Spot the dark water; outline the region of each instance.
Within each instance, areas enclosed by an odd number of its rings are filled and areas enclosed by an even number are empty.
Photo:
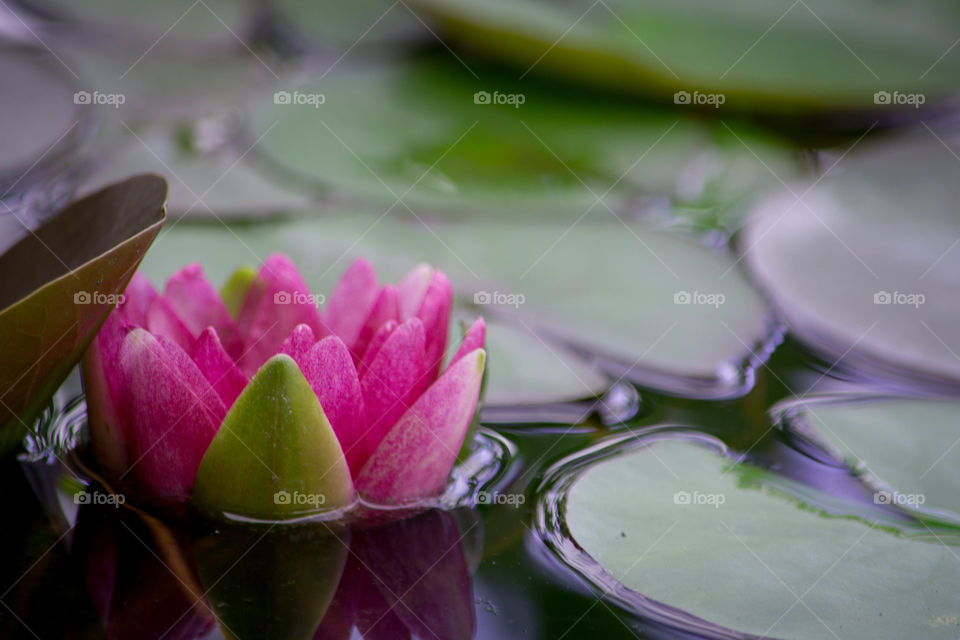
[[[130,505],[75,504],[71,497],[80,486],[43,454],[69,447],[84,418],[80,400],[57,408],[52,436],[20,459],[2,464],[2,508],[5,518],[0,633],[5,637],[73,638],[351,638],[635,638],[700,637],[681,618],[668,625],[625,610],[556,557],[563,532],[537,518],[545,470],[560,459],[611,436],[680,427],[711,434],[755,464],[833,494],[870,502],[871,496],[848,469],[799,436],[774,427],[767,410],[788,396],[869,386],[870,382],[830,368],[787,337],[756,377],[756,384],[746,396],[734,400],[708,401],[669,397],[641,389],[638,413],[629,421],[609,426],[596,414],[578,427],[498,424],[482,439],[490,455],[470,459],[482,473],[460,487],[462,495],[442,509],[432,509],[406,519],[350,531],[326,522],[295,526],[183,526],[165,522]],[[586,410],[580,406],[552,409],[559,414]],[[499,467],[491,464],[491,451],[504,456]]]

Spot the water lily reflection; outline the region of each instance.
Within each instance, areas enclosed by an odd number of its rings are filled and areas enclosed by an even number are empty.
[[[148,516],[140,518],[125,511],[93,506],[81,508],[73,546],[74,556],[81,559],[85,585],[109,638],[271,638],[284,639],[411,638],[464,639],[473,637],[476,629],[473,590],[465,541],[478,539],[469,532],[480,524],[471,513],[460,519],[452,513],[434,510],[379,526],[350,531],[321,524],[254,528],[233,527],[198,536],[175,530]]]

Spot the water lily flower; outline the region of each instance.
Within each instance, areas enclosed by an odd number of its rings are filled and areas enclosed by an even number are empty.
[[[469,328],[447,366],[443,368],[453,295],[446,275],[422,264],[395,285],[379,286],[374,268],[362,258],[349,265],[321,311],[300,273],[288,257],[274,253],[258,271],[240,269],[218,293],[195,263],[172,275],[161,295],[142,275],[134,275],[123,303],[112,312],[82,361],[93,452],[107,477],[130,484],[159,505],[180,505],[189,500],[203,509],[265,519],[351,505],[358,494],[369,503],[399,505],[442,493],[477,407],[485,358],[485,326],[481,317]]]

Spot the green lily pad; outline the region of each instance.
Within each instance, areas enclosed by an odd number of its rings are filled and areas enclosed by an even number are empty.
[[[476,79],[454,60],[408,62],[384,67],[341,68],[306,86],[289,87],[285,104],[270,100],[256,112],[252,136],[262,139],[256,150],[297,177],[380,203],[384,210],[399,198],[419,212],[425,209],[435,214],[537,215],[574,220],[588,210],[608,212],[607,207],[629,217],[644,214],[646,196],[702,209],[735,203],[773,180],[764,163],[783,175],[790,175],[793,165],[783,151],[733,122],[724,127],[628,102],[576,94],[541,83],[489,71]],[[395,210],[407,214],[403,203]]]
[[[924,94],[929,102],[953,93],[960,68],[960,52],[954,48],[960,14],[955,4],[944,0],[926,0],[906,6],[859,0],[838,5],[824,0],[763,2],[759,0],[662,0],[552,3],[541,0],[416,0],[412,5],[440,22],[451,37],[496,59],[512,63],[525,74],[532,71],[548,73],[606,87],[668,98],[677,91],[723,94],[726,106],[786,110],[839,108],[867,110],[897,103],[895,94]],[[890,102],[874,101],[874,92],[885,91],[892,95]]]
[[[536,330],[556,354],[564,354],[561,344],[575,345],[578,354],[610,374],[669,392],[711,397],[736,395],[752,383],[752,367],[766,356],[767,346],[776,333],[764,304],[724,254],[715,253],[675,233],[651,230],[648,226],[606,221],[604,214],[592,214],[573,227],[540,222],[518,223],[471,221],[423,224],[394,215],[383,217],[358,215],[229,228],[179,225],[160,238],[145,267],[147,275],[160,283],[190,258],[200,258],[213,281],[222,281],[241,263],[262,261],[272,250],[289,253],[317,293],[328,294],[349,260],[362,254],[374,262],[383,281],[396,281],[417,263],[426,261],[448,272],[460,302],[472,306],[471,315],[504,316],[525,333]],[[534,336],[522,354],[511,360],[530,368],[521,375],[529,379],[567,377],[561,372],[540,371],[539,362],[553,370],[563,363],[544,354],[545,345]],[[566,378],[574,399],[589,394]],[[573,370],[592,390],[591,373]],[[536,396],[536,387],[516,388],[517,394]],[[497,368],[495,351],[491,353],[491,372]]]
[[[134,134],[128,133],[102,154],[101,164],[85,181],[85,188],[111,182],[118,176],[127,175],[132,171],[149,171],[168,174],[170,181],[168,211],[176,220],[181,214],[213,219],[258,218],[302,212],[310,206],[310,198],[301,191],[277,184],[247,160],[225,150],[193,151],[181,148],[173,132],[168,128],[156,127]],[[213,119],[197,125],[212,130],[214,135],[227,135],[217,130],[228,126]]]
[[[786,425],[821,443],[860,472],[876,488],[875,501],[900,507],[924,517],[960,523],[960,438],[956,426],[960,403],[946,400],[874,399],[844,400],[828,397],[811,399],[786,403],[774,408],[774,414],[782,414]]]
[[[261,96],[270,96],[280,83],[283,72],[279,65],[256,55],[234,40],[232,46],[199,53],[196,48],[186,47],[162,51],[156,49],[138,60],[147,44],[135,51],[91,46],[91,38],[64,40],[57,51],[70,62],[71,67],[82,80],[81,89],[91,94],[89,109],[100,120],[116,130],[125,132],[140,122],[154,123],[188,121],[235,111],[237,107]],[[172,166],[165,173],[178,170]]]
[[[900,536],[897,530],[858,518],[829,516],[767,486],[763,479],[766,473],[746,465],[733,465],[713,439],[688,440],[668,436],[625,451],[621,444],[607,450],[608,455],[568,478],[560,514],[569,527],[570,536],[583,551],[568,547],[568,559],[603,587],[606,595],[667,624],[717,635],[734,632],[781,638],[955,638],[958,630],[956,594],[960,583],[957,552],[941,543]]]
[[[0,350],[4,355],[0,370],[0,389],[4,390],[0,407],[0,451],[6,451],[20,439],[71,370],[110,311],[163,224],[166,183],[158,176],[140,175],[111,186],[69,205],[0,256]]]
[[[314,392],[293,359],[286,355],[276,355],[261,367],[232,406],[201,461],[191,498],[194,504],[207,512],[263,520],[290,518],[345,508],[354,502],[353,485],[343,452]]]
[[[834,173],[815,183],[793,185],[774,194],[759,207],[740,244],[744,264],[788,320],[792,333],[823,353],[830,363],[929,386],[946,385],[955,392],[960,378],[960,325],[956,321],[960,306],[960,254],[956,241],[960,234],[960,218],[956,214],[956,203],[960,197],[958,147],[932,131],[922,130],[913,134],[861,146],[839,161]]]
[[[487,383],[484,396],[486,405],[515,405],[560,402],[601,395],[610,385],[610,380],[584,358],[562,346],[550,343],[535,334],[532,329],[501,322],[488,322],[485,347],[487,354]],[[459,323],[453,321],[448,349],[450,357],[459,346],[462,335]],[[469,314],[462,314],[464,318],[469,318]]]

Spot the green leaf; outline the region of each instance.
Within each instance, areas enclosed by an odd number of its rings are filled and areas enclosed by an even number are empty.
[[[233,154],[221,148],[203,149],[202,144],[217,144],[193,140],[201,149],[185,149],[178,145],[177,130],[168,126],[142,127],[135,135],[124,129],[124,135],[105,142],[96,170],[85,179],[85,186],[103,184],[134,171],[146,171],[169,174],[171,179],[167,208],[173,220],[185,215],[215,221],[231,219],[258,219],[280,214],[285,215],[306,210],[311,200],[300,191],[276,184],[267,174],[254,167],[244,158],[236,159]],[[182,136],[200,138],[205,134],[217,141],[217,135],[229,141],[230,121],[211,119],[195,123],[193,130],[179,131]]]
[[[485,348],[487,355],[484,376],[488,382],[484,389],[486,402],[493,405],[526,404],[559,402],[601,395],[610,386],[610,380],[585,359],[561,346],[549,343],[530,329],[505,322],[488,321]],[[459,347],[462,335],[459,323],[452,321],[448,357]],[[484,313],[480,308],[472,317]],[[463,313],[463,318],[471,318],[469,314]]]
[[[795,184],[771,194],[758,208],[740,243],[744,264],[787,319],[792,333],[822,353],[832,366],[853,367],[866,374],[896,378],[932,389],[945,386],[955,393],[960,382],[960,325],[957,321],[957,302],[960,298],[960,252],[955,249],[960,230],[956,207],[960,194],[958,145],[948,145],[932,131],[923,131],[861,145],[839,161],[834,171],[813,184]]]
[[[8,449],[18,441],[71,370],[110,311],[163,224],[166,183],[156,175],[135,176],[70,204],[0,256],[0,350],[4,355],[0,367],[0,389],[4,389],[0,409],[0,450]]]
[[[265,99],[253,119],[254,133],[261,138],[256,150],[296,177],[378,205],[380,214],[389,208],[398,216],[412,216],[404,203],[420,216],[522,218],[541,217],[572,222],[589,210],[609,214],[608,207],[629,218],[677,204],[703,209],[732,204],[774,181],[770,169],[785,177],[794,169],[787,154],[735,122],[716,127],[690,117],[614,99],[600,100],[527,79],[520,83],[514,74],[485,72],[481,82],[452,60],[423,60],[395,65],[338,70],[313,83],[290,89],[291,94],[323,94],[324,104],[280,104]],[[476,104],[475,93],[523,95],[523,105]]]
[[[825,446],[860,472],[876,490],[875,501],[908,510],[921,517],[960,523],[960,454],[956,425],[960,403],[955,401],[926,399],[846,399],[809,397],[801,401],[787,402],[774,408],[773,413],[783,415],[787,426],[797,430]]]
[[[781,638],[955,638],[956,632],[957,552],[935,539],[922,540],[899,535],[896,530],[858,518],[829,516],[765,485],[769,473],[744,465],[734,465],[711,445],[668,436],[625,451],[619,444],[606,451],[609,455],[569,476],[562,514],[573,539],[590,557],[568,548],[569,558],[602,584],[606,594],[617,593],[628,606],[642,609],[652,617],[718,633],[716,625],[742,633]],[[594,569],[590,556],[601,566]]]
[[[647,0],[643,2],[612,0],[598,5],[587,0],[559,3],[535,0],[416,0],[412,5],[440,22],[454,39],[495,59],[512,63],[525,74],[531,71],[564,77],[592,85],[669,99],[678,91],[724,94],[726,107],[789,111],[836,109],[873,110],[885,105],[874,101],[874,92],[922,93],[929,103],[952,94],[960,68],[960,52],[954,50],[959,9],[948,0],[923,0],[909,5],[852,0],[840,5],[823,0],[798,3],[787,0]]]
[[[281,354],[273,357],[262,366],[232,406],[201,462],[192,494],[193,503],[209,513],[234,515],[265,520],[282,519],[348,507],[354,500],[352,480],[339,443],[311,387],[291,357]]]

